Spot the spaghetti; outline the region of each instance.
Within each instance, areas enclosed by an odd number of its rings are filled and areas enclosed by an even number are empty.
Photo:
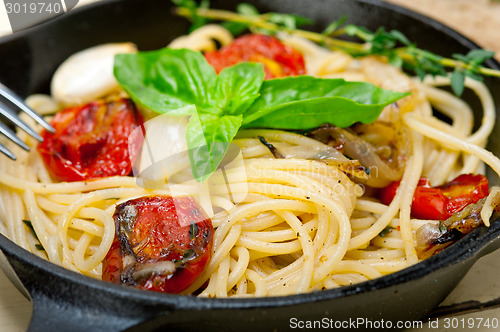
[[[19,158],[16,162],[0,157],[0,232],[22,247],[38,256],[76,272],[100,279],[102,272],[102,261],[108,252],[115,234],[115,224],[112,218],[116,205],[146,195],[182,194],[194,197],[211,217],[215,230],[212,256],[200,277],[182,293],[210,297],[245,297],[295,294],[354,284],[397,271],[419,262],[415,231],[427,223],[437,224],[438,220],[424,220],[411,218],[412,199],[421,177],[428,177],[433,185],[441,185],[464,173],[485,173],[485,163],[500,175],[500,161],[484,148],[494,123],[495,110],[491,96],[483,83],[466,81],[468,87],[478,95],[484,111],[482,124],[472,133],[472,109],[461,100],[437,87],[450,84],[448,79],[415,81],[377,58],[355,59],[345,53],[328,51],[310,42],[296,37],[281,35],[280,39],[304,55],[308,74],[325,78],[343,77],[347,80],[367,81],[384,88],[399,91],[411,91],[412,95],[386,108],[378,121],[397,123],[407,134],[405,164],[399,189],[389,205],[382,204],[338,167],[313,158],[300,157],[276,159],[259,137],[280,151],[322,151],[328,147],[316,139],[293,133],[275,130],[242,130],[233,142],[240,147],[246,173],[244,177],[237,174],[224,182],[219,173],[202,183],[186,179],[190,171],[185,167],[175,167],[164,177],[176,183],[170,190],[140,187],[136,178],[119,176],[67,183],[52,180],[35,148],[26,154],[9,145]],[[215,41],[223,45],[232,43],[232,36],[220,26],[210,25],[172,41],[170,47],[204,51],[216,49]],[[36,95],[28,98],[27,103],[41,114],[52,114],[61,107],[49,96]],[[494,188],[486,201],[482,219],[488,225],[498,189]],[[243,198],[236,203],[226,196],[228,185],[234,195],[241,194]],[[433,115],[433,108],[450,118],[450,122],[444,122]],[[37,143],[20,132],[22,138],[32,147]]]

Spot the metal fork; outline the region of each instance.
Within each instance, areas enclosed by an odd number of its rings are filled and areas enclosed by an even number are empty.
[[[37,113],[26,105],[23,100],[12,91],[0,82],[0,96],[1,96],[11,103],[6,103],[0,100],[0,114],[4,116],[9,121],[16,126],[20,128],[32,137],[42,143],[43,138],[23,121],[19,117],[17,112],[22,111],[27,114],[47,130],[53,133],[55,132],[54,128],[49,124]],[[0,132],[13,142],[28,152],[30,149],[22,140],[17,137],[13,130],[12,130],[2,121],[0,121]],[[16,155],[7,148],[7,147],[0,143],[0,151],[11,159],[16,160]]]

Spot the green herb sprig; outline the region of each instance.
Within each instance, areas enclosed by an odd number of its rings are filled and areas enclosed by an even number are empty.
[[[350,24],[346,24],[347,18],[343,17],[329,24],[323,32],[319,33],[298,29],[300,25],[312,23],[309,19],[296,15],[272,13],[259,13],[256,8],[249,4],[240,4],[235,12],[207,8],[206,1],[203,2],[204,6],[197,6],[195,0],[177,0],[173,2],[179,6],[175,11],[178,15],[189,18],[195,22],[205,21],[224,21],[224,26],[237,35],[245,29],[260,33],[275,34],[279,32],[285,32],[305,38],[323,45],[331,50],[341,50],[356,57],[370,55],[378,55],[386,57],[390,63],[414,73],[422,79],[427,74],[434,76],[448,76],[451,70],[451,85],[455,94],[459,96],[463,93],[466,77],[481,81],[483,76],[491,76],[500,77],[500,71],[488,68],[483,66],[484,62],[494,56],[495,52],[484,50],[473,50],[465,55],[455,54],[449,59],[419,48],[402,33],[396,30],[387,31],[382,27],[373,32],[363,27]],[[348,41],[336,38],[343,35],[357,37],[361,42]]]

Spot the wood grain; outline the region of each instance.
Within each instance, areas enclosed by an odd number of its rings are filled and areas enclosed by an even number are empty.
[[[398,5],[403,6],[433,18],[449,26],[469,38],[473,40],[482,47],[497,52],[496,58],[500,61],[500,1],[490,0],[385,0]]]
[[[32,304],[17,290],[4,273],[0,269],[0,331],[5,332],[19,332],[26,331],[29,323],[32,311]]]

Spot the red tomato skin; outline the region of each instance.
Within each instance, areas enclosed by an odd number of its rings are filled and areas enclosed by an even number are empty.
[[[421,187],[417,187],[415,191],[414,196],[412,203],[411,216],[414,218],[421,219],[440,220],[438,219],[444,220],[452,216],[447,214],[447,199],[439,189],[433,188]]]
[[[466,207],[468,204],[476,203],[481,199],[485,197],[489,194],[489,187],[487,178],[483,175],[463,174],[448,183],[439,187],[447,198],[448,196],[448,213],[451,217],[454,211],[459,211]]]
[[[115,236],[109,251],[103,263],[102,278],[103,281],[114,282],[120,280],[121,276],[121,272],[123,268],[122,259],[122,254],[120,241],[119,236]]]
[[[128,201],[117,206],[114,216],[116,227],[115,239],[103,263],[103,269],[102,280],[131,286],[142,289],[168,293],[179,293],[188,287],[199,277],[210,258],[213,239],[213,227],[210,219],[192,197],[184,196],[147,196]],[[135,279],[133,273],[146,264],[154,264],[162,261],[181,262],[173,274],[165,275],[154,273],[145,278]],[[132,252],[136,263],[132,268],[123,268],[123,259]],[[127,209],[137,211],[137,215],[132,219],[125,217]],[[189,251],[191,255],[186,256]],[[197,227],[193,228],[192,223]]]
[[[44,130],[41,134],[44,141],[38,145],[38,150],[52,177],[60,181],[79,181],[117,175],[124,176],[130,174],[133,162],[138,154],[142,141],[142,135],[131,138],[129,145],[129,137],[137,127],[142,125],[142,117],[130,100],[126,99],[119,99],[108,102],[96,101],[84,105],[68,108],[56,114],[51,122],[56,131],[54,134]]]
[[[378,197],[381,202],[382,203],[386,205],[390,205],[396,194],[400,184],[400,181],[396,181],[391,183],[387,186],[383,188],[381,188],[378,192]]]
[[[415,190],[414,197],[412,203],[412,208],[411,213],[412,217],[422,219],[433,219],[437,216],[444,214],[446,206],[446,198],[439,189],[431,188],[428,178],[421,178],[418,183],[417,187]],[[384,188],[379,193],[379,198],[382,203],[388,205],[390,204],[395,196],[400,184],[400,181],[396,181]]]
[[[281,77],[301,75],[305,74],[305,65],[303,55],[291,47],[282,43],[276,38],[271,36],[256,34],[249,34],[236,38],[231,44],[221,48],[220,50],[205,52],[205,59],[213,66],[217,73],[228,67],[244,61],[255,62],[259,62],[264,64],[265,78],[269,79],[277,77]]]
[[[416,188],[412,202],[411,215],[413,218],[435,220],[445,220],[452,216],[455,212],[459,212],[468,205],[475,203],[489,194],[488,180],[484,175],[462,174],[453,180],[441,186],[435,187],[431,187],[428,178],[421,178]],[[382,189],[379,193],[379,199],[384,204],[389,205],[392,201],[400,184],[399,180]]]

